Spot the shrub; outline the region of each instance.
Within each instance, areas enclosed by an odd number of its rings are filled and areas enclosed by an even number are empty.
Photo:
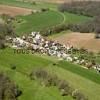
[[[14,70],[16,69],[16,65],[11,65],[11,69]]]
[[[0,73],[0,100],[16,100],[16,96],[17,97],[21,95],[21,92],[15,84],[10,80],[9,79],[9,78],[2,73]]]
[[[100,39],[100,33],[96,33],[95,36],[96,39]]]
[[[38,69],[40,70],[35,71],[35,73],[34,73],[36,77],[36,78],[45,79],[48,77],[48,73],[44,70],[42,69]]]
[[[68,83],[69,82],[67,82],[64,80],[60,80],[58,86],[59,90],[61,91],[61,95],[64,96],[69,94],[70,92],[70,87]]]
[[[49,11],[49,8],[41,8],[41,11],[44,12]]]
[[[88,98],[83,95],[79,90],[74,90],[72,93],[72,97],[76,100],[88,100]]]
[[[5,47],[5,42],[2,40],[0,40],[0,49],[4,49]]]
[[[56,86],[58,79],[56,75],[51,75],[46,71],[42,69],[39,69],[34,72],[34,70],[30,75],[31,79],[40,79],[41,80],[41,84],[47,86]]]
[[[32,5],[36,5],[36,2],[34,1],[33,0]]]

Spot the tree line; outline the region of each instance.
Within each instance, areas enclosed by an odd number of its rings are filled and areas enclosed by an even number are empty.
[[[98,1],[73,1],[70,3],[64,3],[59,5],[58,8],[61,12],[68,11],[66,12],[74,13],[79,15],[92,16],[98,16],[98,15],[100,11],[100,2]]]
[[[0,16],[0,19],[4,20],[2,21],[4,22],[0,22],[0,48],[5,48],[5,40],[6,36],[10,36],[14,35],[14,29],[12,23],[13,18],[6,14],[4,14]]]

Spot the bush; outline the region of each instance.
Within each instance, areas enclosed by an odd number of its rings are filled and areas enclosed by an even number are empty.
[[[34,1],[33,0],[32,5],[36,5],[36,2]]]
[[[70,92],[70,87],[68,83],[69,82],[67,82],[64,80],[60,80],[58,86],[59,90],[61,91],[61,95],[64,96],[69,94]]]
[[[61,32],[69,29],[68,26],[68,25],[63,24],[61,25],[55,26],[49,29],[48,29],[41,31],[41,35],[42,34],[45,36],[51,35],[56,33],[60,33]]]
[[[5,42],[2,40],[0,40],[0,49],[4,49],[5,47]]]
[[[16,65],[11,65],[11,69],[14,70],[16,69]]]
[[[34,72],[34,70],[30,75],[31,79],[40,79],[41,80],[41,84],[47,86],[56,86],[58,79],[56,75],[51,76],[53,75],[51,75],[46,71],[42,69],[39,69]]]
[[[39,79],[43,87],[44,86],[56,86],[59,90],[61,92],[61,96],[64,96],[71,95],[74,99],[79,100],[88,100],[83,94],[78,91],[74,90],[73,88],[69,86],[69,83],[64,80],[59,79],[56,75],[52,75],[47,72],[46,70],[42,69],[37,69],[37,70],[32,72],[30,75],[31,79]]]
[[[17,97],[21,95],[21,92],[18,88],[13,82],[9,80],[9,78],[2,73],[0,73],[0,100],[16,100],[17,98]]]
[[[49,8],[41,8],[41,11],[44,12],[49,11]]]
[[[96,33],[95,36],[96,39],[100,39],[100,33]]]
[[[72,93],[72,97],[76,100],[88,100],[88,98],[83,95],[80,91],[76,90],[75,89]]]
[[[40,70],[36,70],[34,74],[35,74],[36,78],[45,79],[48,77],[48,73],[44,70],[42,69],[38,69]]]

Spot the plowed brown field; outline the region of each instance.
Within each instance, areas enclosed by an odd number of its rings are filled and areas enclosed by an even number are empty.
[[[58,37],[56,37],[53,39],[63,44],[67,44],[66,45],[68,44],[73,45],[73,46],[78,48],[82,48],[82,47],[87,49],[91,51],[97,52],[100,51],[100,39],[95,39],[94,36],[95,38],[95,34],[91,33],[79,33],[75,32],[73,33],[67,34],[69,33],[61,35]]]
[[[29,9],[17,7],[15,7],[4,5],[0,5],[0,14],[8,14],[12,16],[22,15],[26,15],[31,13],[31,10]]]

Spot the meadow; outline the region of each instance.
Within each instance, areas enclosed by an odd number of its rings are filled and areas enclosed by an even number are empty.
[[[35,99],[33,100],[45,100],[49,99],[50,100],[63,100],[61,99],[66,100],[66,99],[68,100],[72,100],[72,99],[69,95],[68,97],[64,97],[60,96],[60,94],[56,87],[49,87],[51,88],[41,86],[37,81],[31,80],[29,76],[30,72],[37,68],[44,68],[51,64],[52,63],[53,63],[52,59],[51,61],[47,59],[34,55],[20,54],[14,54],[14,51],[10,49],[5,49],[7,50],[0,50],[0,55],[1,53],[0,60],[0,71],[2,71],[6,73],[20,88],[23,92],[24,93],[20,96],[18,100],[27,100],[27,99],[31,100]],[[16,66],[16,70],[11,70],[11,66],[12,66],[14,65]],[[6,62],[8,63],[5,63]]]
[[[78,23],[76,24],[81,23],[82,23],[86,21],[91,19],[91,17],[84,16],[70,13],[66,12],[64,12],[65,19],[65,23],[69,24],[72,23],[70,24],[74,23],[72,24]]]
[[[61,96],[60,91],[55,86],[47,87],[42,86],[39,82],[35,80],[31,80],[29,74],[33,71],[40,68],[47,70],[50,73],[56,75],[61,79],[68,81],[73,88],[74,86],[74,89],[78,89],[90,99],[88,100],[99,100],[100,98],[100,74],[95,71],[90,69],[91,70],[84,69],[82,66],[73,64],[69,62],[61,61],[60,61],[55,57],[53,57],[45,55],[34,53],[36,54],[22,54],[14,53],[14,50],[10,48],[6,48],[4,49],[0,49],[0,72],[4,72],[11,80],[15,82],[22,92],[22,95],[18,97],[18,100],[65,100],[73,100],[71,96]],[[50,8],[50,10],[45,12],[37,13],[33,14],[16,16],[16,19],[19,19],[17,20],[22,22],[18,23],[16,22],[12,23],[15,25],[15,34],[19,36],[24,34],[28,34],[32,31],[39,31],[53,27],[59,25],[63,24],[80,23],[84,22],[90,19],[91,19],[91,17],[81,16],[74,14],[66,12],[64,13],[57,11],[57,4],[55,4],[39,2],[35,5],[30,2],[24,2],[16,0],[0,0],[0,4],[25,8],[33,9]],[[62,32],[59,34],[53,35],[49,38],[55,37],[57,36],[58,37],[67,32]],[[68,31],[67,34],[70,34],[70,31]],[[100,60],[98,57],[98,62],[100,62]],[[13,67],[16,67],[14,70]],[[53,64],[57,63],[56,64],[56,65]]]
[[[30,73],[34,70],[40,68],[46,69],[48,71],[53,74],[53,73],[61,78],[66,80],[74,87],[81,90],[84,94],[88,96],[90,100],[97,100],[100,98],[99,94],[100,88],[100,75],[94,71],[85,69],[77,65],[74,65],[70,63],[66,62],[63,62],[56,59],[58,58],[43,56],[42,54],[41,56],[37,54],[17,54],[11,49],[8,48],[4,50],[0,50],[0,70],[1,72],[5,72],[20,88],[23,92],[23,93],[19,98],[18,100],[28,100],[26,99],[35,100],[45,100],[48,98],[49,100],[53,99],[54,100],[73,100],[70,96],[66,96],[64,97],[60,95],[60,93],[56,87],[45,87],[41,86],[39,82],[34,80],[31,80],[29,76]],[[16,66],[16,69],[14,70],[13,71],[12,66]],[[55,66],[54,67],[53,63],[57,62],[57,65]]]
[[[42,2],[37,2],[35,6],[32,2],[25,2],[18,0],[0,0],[0,4],[2,4],[14,6],[26,8],[35,9],[45,8],[49,8],[55,10],[57,9],[57,4],[48,3]]]
[[[32,14],[25,16],[18,16],[17,19],[19,19],[23,20],[23,22],[19,24],[17,24],[15,30],[18,35],[26,34],[32,31],[38,31],[45,30],[58,25],[65,24],[77,23],[81,23],[86,21],[90,19],[91,19],[91,18],[84,16],[79,16],[74,14],[66,13],[63,14],[57,11],[47,11],[47,12]]]
[[[63,15],[62,17],[58,12],[54,11],[47,11],[47,12],[32,14],[30,15],[18,17],[17,19],[19,19],[23,20],[23,22],[17,25],[16,26],[15,31],[16,29],[17,34],[21,35],[21,34],[25,33],[24,34],[29,32],[29,33],[33,31],[38,31],[49,28],[50,27],[57,25],[62,23],[63,19]]]

